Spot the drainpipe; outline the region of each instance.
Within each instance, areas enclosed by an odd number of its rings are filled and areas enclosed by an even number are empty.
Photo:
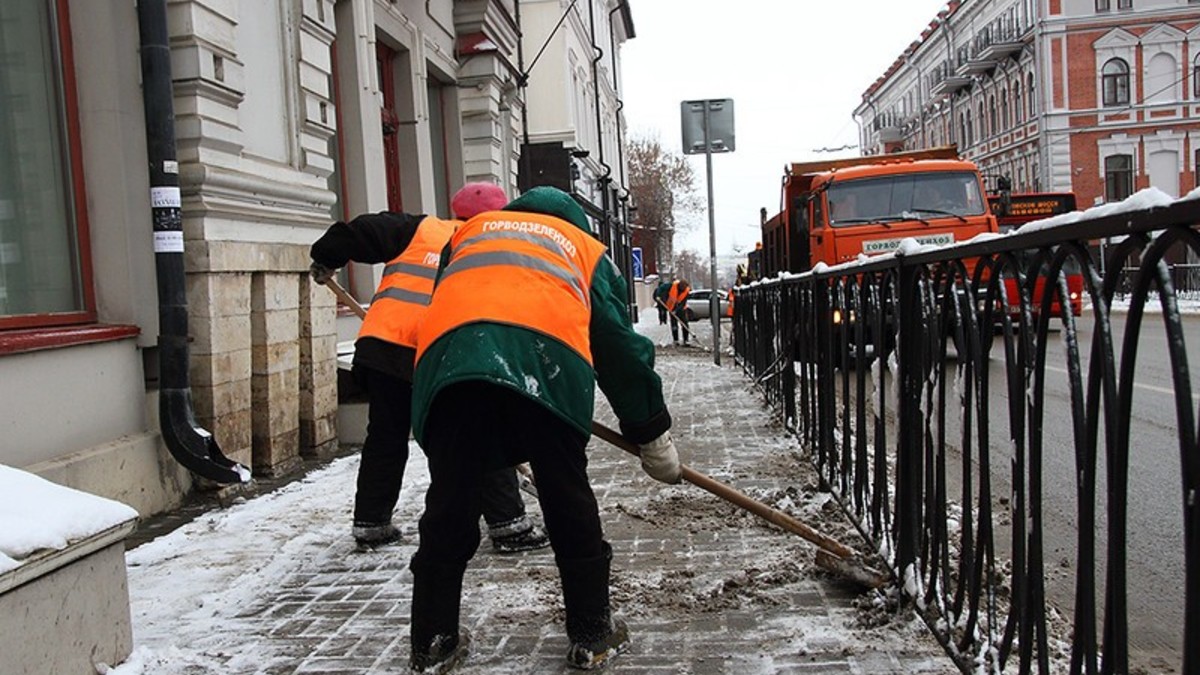
[[[197,426],[194,417],[190,389],[187,308],[183,256],[184,247],[181,216],[181,204],[175,146],[173,107],[165,0],[137,0],[143,88],[159,310],[159,366],[160,376],[159,411],[161,432],[168,450],[179,463],[197,475],[221,484],[247,483],[252,476],[247,468],[227,458],[221,451],[211,433]]]
[[[627,8],[627,2],[622,0],[608,13],[608,22],[612,63],[612,82],[617,104],[614,116],[614,124],[616,136],[617,166],[619,174],[618,187],[625,195],[619,198],[619,204],[613,206],[617,213],[617,222],[625,236],[631,255],[633,246],[632,229],[629,225],[627,208],[629,196],[624,169],[623,148],[623,137],[621,119],[624,103],[621,97],[616,59],[617,50],[614,26],[614,17],[617,12]],[[631,280],[627,285],[628,299],[633,322],[638,323],[638,313],[635,289]],[[643,270],[646,263],[643,257]]]
[[[608,186],[611,181],[612,168],[604,160],[604,141],[602,131],[602,123],[598,65],[604,56],[604,52],[596,40],[596,34],[594,0],[589,0],[588,7],[589,11],[590,35],[591,44],[594,54],[591,64],[592,68],[594,95],[594,114],[597,127],[598,163],[604,168],[604,173],[599,178],[601,189],[601,206],[607,223],[611,223],[609,211],[609,190]]]

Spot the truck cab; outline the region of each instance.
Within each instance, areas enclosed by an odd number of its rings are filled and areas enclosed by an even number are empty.
[[[997,231],[996,220],[989,208],[982,180],[975,164],[958,159],[956,149],[949,147],[917,152],[792,164],[784,172],[781,212],[763,223],[764,246],[771,249],[764,257],[770,275],[780,271],[803,272],[820,263],[832,265],[855,260],[861,255],[874,255],[895,250],[905,238],[928,244],[947,244],[970,239],[978,234]]]

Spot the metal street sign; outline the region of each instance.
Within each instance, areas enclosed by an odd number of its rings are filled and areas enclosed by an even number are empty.
[[[735,150],[734,117],[734,105],[732,99],[712,99],[704,100],[682,101],[681,112],[683,147],[684,154],[698,154],[730,152]]]
[[[717,284],[717,262],[715,228],[713,204],[712,155],[718,153],[731,152],[735,149],[733,99],[688,100],[681,102],[683,147],[684,154],[705,154],[707,185],[710,246],[710,315],[712,326],[714,363],[720,366],[720,329],[719,290]]]
[[[641,247],[631,247],[631,259],[632,275],[635,280],[640,280],[644,278],[643,269],[643,251]]]

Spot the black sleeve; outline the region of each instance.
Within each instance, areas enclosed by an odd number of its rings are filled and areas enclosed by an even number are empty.
[[[342,268],[350,261],[370,264],[386,262],[400,254],[412,240],[418,225],[426,216],[384,211],[376,214],[362,214],[349,222],[336,222],[312,245],[310,255],[315,262],[333,269]]]

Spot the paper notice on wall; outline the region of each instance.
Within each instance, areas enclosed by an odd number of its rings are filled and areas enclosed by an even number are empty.
[[[151,187],[151,202],[152,208],[179,208],[181,205],[181,197],[179,187]]]
[[[155,253],[182,253],[184,250],[184,240],[182,231],[158,231],[154,233],[154,249]]]

